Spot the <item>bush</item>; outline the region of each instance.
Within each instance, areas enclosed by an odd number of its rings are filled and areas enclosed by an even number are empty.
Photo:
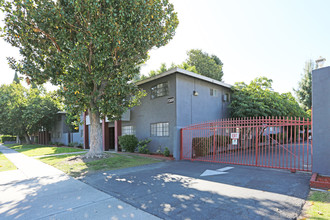
[[[0,142],[3,143],[7,141],[16,141],[16,136],[8,135],[2,135],[0,139]]]
[[[148,145],[151,141],[151,139],[145,139],[140,141],[139,140],[138,147],[138,152],[142,154],[150,154],[150,150],[148,149]]]
[[[118,137],[119,141],[119,143],[122,149],[129,152],[134,152],[137,147],[138,143],[138,140],[135,135],[126,135]]]
[[[78,143],[76,142],[71,142],[73,143],[69,143],[68,146],[70,147],[74,147],[78,146]]]
[[[160,145],[157,150],[156,153],[158,154],[162,154],[161,146],[162,147],[161,145]]]
[[[54,142],[53,144],[56,146],[63,146],[64,144],[60,142]]]
[[[170,150],[166,147],[165,147],[163,155],[167,157],[171,156],[170,155]]]

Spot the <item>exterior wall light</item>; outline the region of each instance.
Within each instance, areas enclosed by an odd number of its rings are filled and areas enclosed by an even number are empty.
[[[198,92],[194,90],[193,93],[194,96],[198,96]]]

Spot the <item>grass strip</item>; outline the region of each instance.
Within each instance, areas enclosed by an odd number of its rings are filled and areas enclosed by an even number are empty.
[[[66,155],[54,156],[39,158],[41,161],[55,167],[72,176],[75,177],[83,176],[92,173],[96,171],[101,171],[119,169],[138,166],[160,162],[161,160],[132,155],[124,155],[113,153],[106,153],[108,158],[94,159],[93,160],[87,159],[77,159],[74,157],[78,155]]]
[[[5,156],[5,155],[0,152],[0,172],[2,171],[6,171],[13,170],[17,169],[15,165],[6,157]]]
[[[7,144],[9,145],[4,145],[10,148],[26,155],[27,156],[35,156],[48,155],[64,153],[79,152],[84,151],[81,149],[66,147],[59,147],[40,145],[31,145],[11,144]]]
[[[327,192],[311,191],[308,197],[302,214],[298,219],[306,219],[321,220],[330,219],[330,193],[329,191]]]

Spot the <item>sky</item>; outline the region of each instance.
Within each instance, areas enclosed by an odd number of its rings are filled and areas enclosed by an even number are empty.
[[[265,76],[273,80],[273,90],[280,92],[293,92],[293,88],[298,88],[298,82],[301,78],[306,61],[310,59],[315,60],[321,56],[327,59],[325,66],[330,65],[330,12],[330,1],[326,0],[206,0],[172,0],[180,22],[173,39],[165,46],[149,51],[150,59],[141,67],[141,73],[145,75],[151,70],[158,69],[161,63],[166,63],[169,67],[171,63],[180,64],[187,59],[186,52],[191,49],[200,49],[205,52],[218,56],[224,64],[223,69],[224,74],[223,81],[230,84],[243,81],[247,83],[259,76]],[[6,56],[18,57],[18,51],[0,38],[0,84],[7,84],[12,82],[15,72],[8,67]],[[4,15],[0,15],[1,20]]]

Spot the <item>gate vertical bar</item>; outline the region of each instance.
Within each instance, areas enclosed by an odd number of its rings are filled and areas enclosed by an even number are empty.
[[[215,132],[216,128],[214,126],[213,140],[213,161],[215,161]]]
[[[259,141],[258,143],[259,137],[259,130],[257,126],[256,127],[256,156],[255,165],[258,166],[258,145]]]
[[[181,127],[180,132],[180,160],[184,159],[183,158],[183,130]]]

